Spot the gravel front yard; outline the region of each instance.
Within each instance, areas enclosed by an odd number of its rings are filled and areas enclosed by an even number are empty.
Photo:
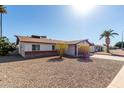
[[[124,63],[122,62],[114,61],[110,60],[92,59],[91,60],[86,62],[81,59],[77,58],[64,58],[64,60],[58,60],[57,57],[47,57],[43,58],[31,59],[24,60],[19,56],[8,56],[6,57],[0,57],[0,87],[51,87],[63,87],[61,88],[70,87],[76,88],[83,87],[107,87],[108,85],[116,75],[123,65]]]

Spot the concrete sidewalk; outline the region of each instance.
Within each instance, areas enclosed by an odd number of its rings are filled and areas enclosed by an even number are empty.
[[[94,56],[90,56],[94,58],[106,59],[111,60],[124,61],[124,57],[113,56],[105,55],[92,55]]]
[[[109,88],[124,88],[124,65],[116,76],[112,81],[108,87]]]

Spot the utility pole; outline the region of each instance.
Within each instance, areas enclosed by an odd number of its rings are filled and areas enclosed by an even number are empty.
[[[1,19],[0,22],[0,37],[2,37],[2,14],[1,12],[0,19]]]
[[[123,50],[123,31],[122,34],[122,40],[121,47]]]

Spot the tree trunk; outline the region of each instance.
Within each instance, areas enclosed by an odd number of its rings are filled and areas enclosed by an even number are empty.
[[[106,39],[106,44],[107,48],[106,52],[109,53],[110,53],[109,49],[110,39],[108,36]]]
[[[107,53],[110,53],[109,48],[109,44],[107,44]]]
[[[2,37],[2,14],[1,12],[1,16],[0,20],[1,18],[0,23],[1,26],[0,31],[0,37]]]
[[[60,59],[64,58],[63,57],[64,50],[60,50]]]

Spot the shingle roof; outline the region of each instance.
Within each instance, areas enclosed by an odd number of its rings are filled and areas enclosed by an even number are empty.
[[[35,38],[27,36],[16,36],[17,38],[17,45],[19,41],[20,42],[34,43],[44,43],[55,44],[60,43],[73,44],[77,44],[81,42],[86,42],[91,45],[93,43],[91,43],[87,40],[89,39],[81,40],[68,41],[56,40],[44,38]]]
[[[21,42],[35,43],[55,43],[53,44],[60,43],[66,43],[64,41],[60,40],[55,40],[44,38],[34,38],[26,36],[16,36],[18,40],[17,43],[20,41]]]

